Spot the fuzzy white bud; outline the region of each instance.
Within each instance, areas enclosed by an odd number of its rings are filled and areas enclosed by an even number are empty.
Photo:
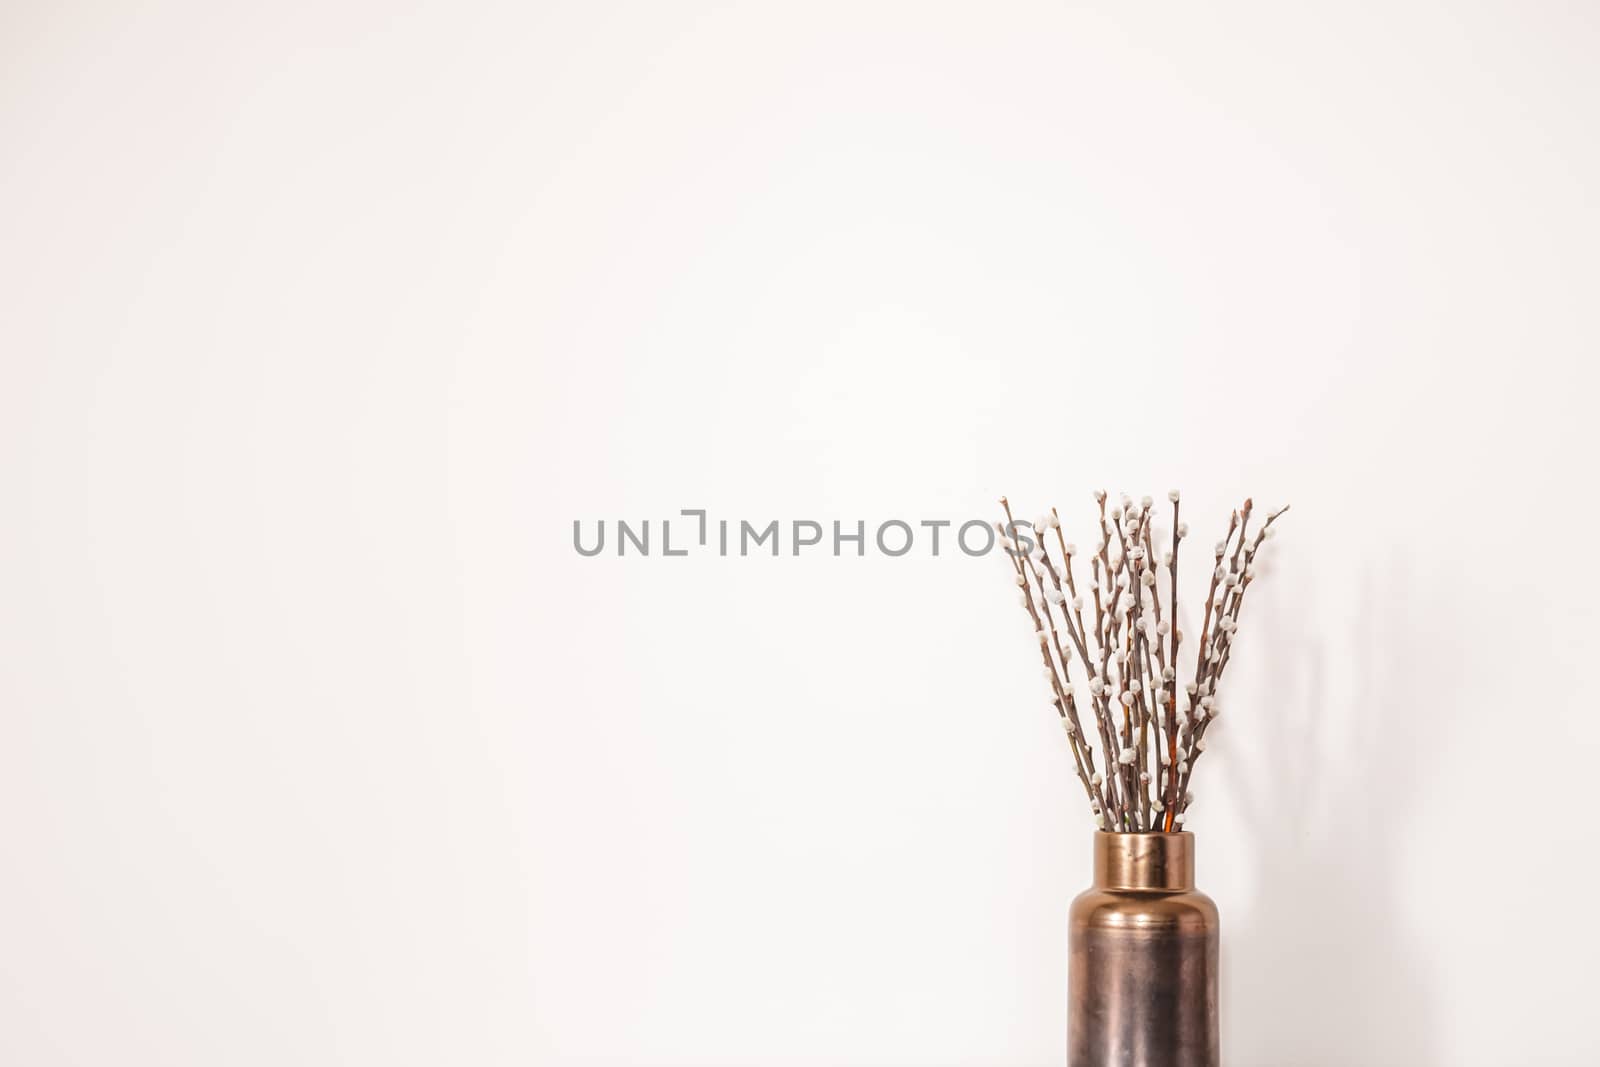
[[[1103,502],[1106,498],[1107,493],[1103,490],[1096,490],[1093,495],[1096,503]]]
[[[1142,508],[1147,509],[1151,507],[1153,502],[1153,498],[1147,495],[1142,497],[1140,503]]]
[[[1180,813],[1174,816],[1174,824],[1181,826],[1186,822],[1186,814]]]
[[[1120,753],[1118,759],[1119,764],[1126,765],[1132,765],[1137,758],[1137,750],[1132,747],[1126,747]]]
[[[1180,500],[1180,495],[1179,490],[1175,489],[1169,491],[1168,496],[1169,502],[1176,503]]]
[[[1096,787],[1100,787],[1104,781],[1103,775],[1097,771],[1091,778],[1091,784]]]
[[[1179,523],[1177,530],[1177,535],[1180,540],[1186,537],[1188,533],[1188,523]]]

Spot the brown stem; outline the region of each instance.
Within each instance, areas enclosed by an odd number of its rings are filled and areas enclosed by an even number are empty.
[[[1045,667],[1050,672],[1057,713],[1064,721],[1068,721],[1069,701],[1056,665],[1051,656],[1048,646],[1036,639]],[[1044,627],[1035,608],[1032,589],[1028,582],[1020,554],[1013,553],[1012,559],[1024,600],[1024,605],[1033,624],[1035,635],[1043,631]],[[1068,735],[1079,777],[1093,806],[1097,800],[1095,791],[1090,781],[1090,772],[1086,773],[1084,760],[1081,750],[1082,741],[1075,731]],[[1013,521],[1008,501],[1003,497],[999,500],[1006,514],[1008,534],[1013,530]]]

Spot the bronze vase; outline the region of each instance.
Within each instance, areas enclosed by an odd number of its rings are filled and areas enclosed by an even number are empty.
[[[1219,923],[1217,910],[1210,898],[1194,889],[1193,836],[1189,833],[1100,833],[1094,836],[1094,886],[1074,899],[1070,913],[1069,1019],[1068,1032],[1069,1067],[1219,1067],[1218,998]]]

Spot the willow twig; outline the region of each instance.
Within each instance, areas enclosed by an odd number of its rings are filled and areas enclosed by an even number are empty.
[[[1270,513],[1251,537],[1252,500],[1231,514],[1225,538],[1217,544],[1206,596],[1191,680],[1184,684],[1178,675],[1183,636],[1179,629],[1178,554],[1188,528],[1181,520],[1178,492],[1169,493],[1173,525],[1169,552],[1156,559],[1152,499],[1122,497],[1120,505],[1108,508],[1104,491],[1096,492],[1100,541],[1089,556],[1094,625],[1089,625],[1073,571],[1078,550],[1066,541],[1055,509],[1032,523],[1030,552],[1019,551],[1023,530],[1004,497],[1000,501],[1007,522],[997,525],[1011,560],[1021,603],[1031,621],[1054,708],[1068,736],[1076,770],[1100,827],[1116,832],[1181,831],[1193,798],[1189,790],[1195,763],[1206,748],[1206,734],[1219,713],[1218,686],[1231,659],[1245,592],[1254,581],[1256,556],[1286,507]],[[1088,705],[1094,717],[1092,734],[1084,729],[1070,667],[1075,653],[1087,676]],[[1054,529],[1060,552],[1059,568],[1046,541]],[[1093,734],[1098,734],[1104,772],[1098,769]],[[1163,606],[1160,569],[1167,573],[1167,602]]]

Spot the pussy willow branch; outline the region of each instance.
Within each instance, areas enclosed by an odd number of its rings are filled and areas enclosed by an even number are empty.
[[[1095,692],[1093,681],[1093,660],[1087,644],[1087,633],[1083,615],[1083,601],[1077,590],[1074,574],[1075,546],[1065,541],[1056,509],[1051,508],[1051,517],[1063,559],[1062,570],[1065,575],[1072,613],[1067,622],[1085,671],[1091,673],[1090,692],[1090,703],[1094,713],[1103,751],[1111,753],[1110,728],[1105,699]],[[1109,774],[1102,784],[1109,805],[1103,810],[1108,813],[1121,811],[1121,802],[1116,790],[1116,777]],[[1095,596],[1098,610],[1098,587]],[[1061,607],[1066,617],[1065,602]]]
[[[1192,777],[1194,764],[1205,749],[1204,736],[1206,728],[1215,720],[1218,710],[1214,693],[1232,653],[1234,635],[1237,631],[1238,621],[1246,588],[1254,581],[1253,561],[1261,545],[1270,535],[1272,523],[1289,509],[1285,506],[1267,517],[1253,543],[1243,553],[1243,569],[1237,572],[1237,579],[1224,617],[1230,623],[1219,637],[1216,664],[1209,682],[1209,691],[1206,700],[1212,701],[1207,717],[1197,724],[1187,772],[1179,790],[1181,801],[1180,814],[1186,810],[1192,798],[1188,793],[1188,779]],[[1237,549],[1233,557],[1236,563],[1241,557]],[[1241,549],[1243,546],[1243,534],[1241,529]]]
[[[1059,531],[1059,520],[1053,513],[1049,519],[1042,518],[1033,525],[1038,547],[1037,556],[1050,580],[1048,586],[1029,556],[1034,579],[1044,591],[1045,613],[1051,624],[1051,634],[1064,676],[1071,659],[1071,648],[1062,646],[1051,605],[1059,610],[1070,641],[1076,646],[1082,661],[1088,663],[1086,647],[1080,633],[1074,629],[1072,616],[1068,613],[1067,597],[1072,588],[1069,553]],[[1083,739],[1084,757],[1091,780],[1100,789],[1101,811],[1107,810],[1103,778],[1096,772],[1092,745],[1082,731],[1073,688],[1069,683],[1065,688],[1067,707],[1074,734]],[[1068,577],[1065,586],[1048,553],[1047,528],[1054,524],[1063,551],[1063,568]]]
[[[1182,829],[1193,797],[1188,788],[1210,724],[1218,715],[1217,689],[1231,657],[1246,588],[1255,581],[1254,559],[1286,507],[1270,514],[1251,538],[1252,500],[1231,515],[1226,537],[1218,544],[1208,586],[1192,682],[1181,684],[1178,671],[1183,636],[1178,627],[1178,554],[1187,531],[1174,490],[1170,552],[1156,558],[1153,501],[1127,498],[1108,508],[1105,492],[1096,492],[1100,541],[1089,557],[1094,626],[1088,625],[1074,573],[1078,551],[1066,541],[1055,509],[1030,525],[1017,522],[1006,498],[1000,500],[1006,523],[996,525],[1011,561],[1020,601],[1031,623],[1053,707],[1068,737],[1076,770],[1099,826],[1121,832]],[[1085,731],[1071,674],[1074,655],[1087,675],[1088,705],[1094,717],[1093,734]],[[1047,541],[1054,529],[1060,554],[1059,567]],[[1167,604],[1162,605],[1161,569],[1167,571]],[[1098,735],[1101,763],[1097,762],[1094,734]]]
[[[1147,632],[1143,641],[1144,649],[1142,660],[1150,709],[1150,743],[1147,761],[1141,763],[1143,773],[1152,780],[1159,781],[1159,757],[1162,750],[1162,732],[1165,727],[1166,659],[1163,641],[1164,628],[1151,523],[1147,517],[1143,527],[1144,564],[1151,576],[1147,583],[1151,598],[1154,638]],[[1159,787],[1152,799],[1153,819],[1160,821],[1161,797]],[[1146,497],[1144,505],[1147,516],[1150,509],[1150,498]],[[1150,662],[1153,648],[1155,663]]]
[[[1045,672],[1051,683],[1057,712],[1066,726],[1080,779],[1093,807],[1097,801],[1095,790],[1091,784],[1090,775],[1085,769],[1085,761],[1082,748],[1086,743],[1080,736],[1068,714],[1069,703],[1066,686],[1044,640],[1044,624],[1035,608],[1033,594],[1025,573],[1023,560],[1020,553],[1012,553],[1020,599],[1034,626],[1036,639],[1041,653]],[[1009,531],[1012,521],[1010,507],[1005,498],[1000,499],[1005,510]]]
[[[1122,830],[1130,829],[1136,804],[1130,784],[1121,772],[1118,758],[1126,737],[1117,729],[1113,700],[1117,690],[1109,683],[1109,667],[1114,648],[1114,629],[1117,604],[1120,598],[1109,556],[1110,532],[1106,522],[1106,494],[1100,490],[1096,495],[1102,536],[1094,565],[1094,584],[1096,605],[1095,641],[1098,647],[1098,673],[1090,677],[1091,691],[1100,701],[1106,715],[1108,736],[1105,752],[1107,777],[1117,780],[1116,791],[1118,795],[1117,828]]]
[[[1138,801],[1134,815],[1135,829],[1144,830],[1148,816],[1148,802],[1143,790],[1138,789],[1139,733],[1142,729],[1137,682],[1135,676],[1137,665],[1137,629],[1140,598],[1138,582],[1131,577],[1133,565],[1127,539],[1127,526],[1133,523],[1131,503],[1125,497],[1123,506],[1113,510],[1111,516],[1117,535],[1119,553],[1115,561],[1117,572],[1115,582],[1118,592],[1113,621],[1118,700],[1122,707],[1124,733],[1122,750],[1118,754],[1119,765],[1126,767],[1125,773]]]
[[[1180,500],[1178,491],[1174,490],[1168,495],[1173,507],[1172,549],[1168,562],[1170,581],[1170,651],[1172,666],[1172,677],[1168,679],[1169,696],[1168,711],[1169,716],[1167,762],[1168,767],[1176,764],[1180,729],[1177,709],[1180,690],[1175,673],[1179,663],[1179,646],[1181,638],[1177,616],[1178,595],[1177,591],[1179,544],[1181,538],[1186,531],[1179,514]],[[1163,806],[1165,810],[1165,829],[1171,831],[1177,790],[1176,772],[1165,776],[1165,794]],[[1165,769],[1158,766],[1158,771]]]

